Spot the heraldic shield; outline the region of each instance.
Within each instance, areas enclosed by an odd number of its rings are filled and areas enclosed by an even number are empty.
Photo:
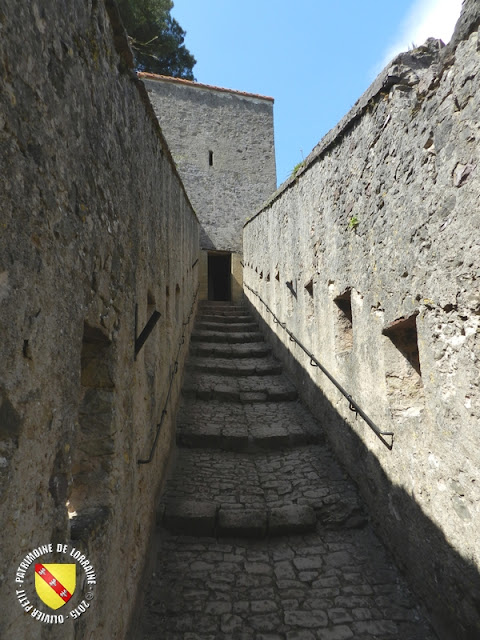
[[[54,610],[58,609],[68,602],[74,593],[76,584],[76,564],[70,564],[51,563],[47,564],[35,564],[35,586],[36,592],[40,599],[49,607]]]

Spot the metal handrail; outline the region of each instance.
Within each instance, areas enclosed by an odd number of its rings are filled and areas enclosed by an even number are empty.
[[[352,397],[336,380],[330,373],[315,357],[296,337],[287,327],[285,323],[282,323],[273,311],[257,292],[244,282],[244,286],[257,296],[262,303],[273,317],[275,324],[279,324],[287,333],[291,342],[295,342],[307,355],[310,359],[310,365],[319,368],[348,401],[350,410],[361,417],[385,445],[391,451],[393,447],[394,432],[389,432],[381,431],[376,425],[365,413],[358,404]],[[385,441],[385,437],[391,438],[391,442]]]
[[[185,342],[185,338],[186,328],[189,324],[193,314],[193,311],[198,294],[200,286],[198,286],[194,297],[192,303],[188,317],[186,321],[181,324],[184,328],[178,346],[177,353],[173,365],[173,369],[170,375],[170,382],[167,394],[161,416],[160,421],[157,425],[155,437],[151,448],[149,457],[145,459],[138,459],[136,464],[148,464],[152,462],[155,451],[160,433],[165,417],[167,414],[167,407],[171,394],[173,386],[173,381],[178,371],[179,364],[178,360],[181,349]]]

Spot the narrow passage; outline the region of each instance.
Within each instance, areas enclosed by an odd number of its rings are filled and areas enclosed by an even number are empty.
[[[283,374],[247,309],[227,303],[202,303],[193,336],[177,426],[178,461],[162,497],[157,534],[157,551],[143,606],[137,640],[373,640],[433,640],[437,639],[394,563],[372,530],[359,495],[332,455],[320,426],[298,400],[295,388]]]

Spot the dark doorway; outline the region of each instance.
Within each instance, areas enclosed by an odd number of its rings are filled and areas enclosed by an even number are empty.
[[[208,254],[208,300],[229,301],[231,298],[231,254],[212,254]]]

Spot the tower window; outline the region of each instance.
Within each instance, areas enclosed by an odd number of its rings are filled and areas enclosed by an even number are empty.
[[[209,166],[213,166],[213,151],[210,150],[209,153]]]

